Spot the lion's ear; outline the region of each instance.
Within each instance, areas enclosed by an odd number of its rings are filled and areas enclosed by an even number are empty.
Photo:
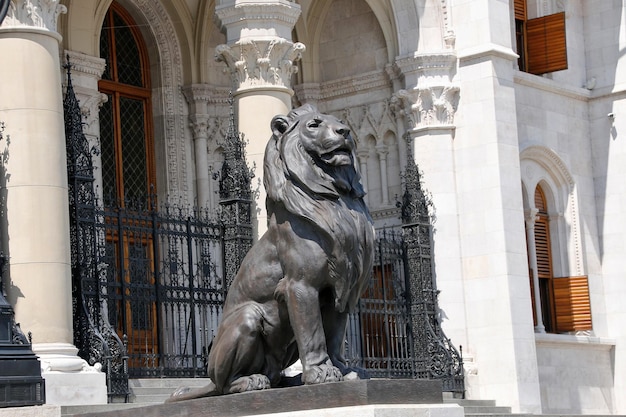
[[[281,137],[288,129],[289,125],[289,121],[286,116],[278,115],[273,118],[271,122],[271,127],[273,134],[277,137]]]

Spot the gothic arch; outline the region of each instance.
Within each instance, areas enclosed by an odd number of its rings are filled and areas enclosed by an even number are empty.
[[[185,201],[190,201],[189,187],[190,181],[188,169],[188,143],[180,138],[187,138],[185,130],[187,118],[185,100],[180,88],[185,80],[184,68],[190,61],[188,47],[184,55],[180,44],[189,45],[186,38],[180,39],[180,33],[170,17],[171,10],[167,11],[160,1],[148,0],[119,0],[120,4],[129,11],[142,27],[142,34],[150,46],[149,54],[152,65],[152,83],[154,101],[158,103],[154,108],[154,130],[157,164],[163,168],[157,171],[158,192]],[[81,0],[74,3],[68,10],[67,22],[72,31],[69,35],[65,48],[78,51],[94,56],[99,56],[99,37],[103,20],[112,0]],[[82,28],[93,35],[91,39],[84,41],[84,32],[75,28]],[[85,23],[77,24],[81,19],[85,19]]]
[[[566,165],[563,161],[555,152],[548,148],[540,145],[531,145],[522,150],[520,156],[521,177],[523,184],[522,190],[528,194],[524,196],[524,200],[530,204],[534,199],[534,193],[537,185],[541,185],[547,197],[550,192],[555,216],[557,220],[556,228],[558,233],[556,237],[561,243],[561,258],[568,263],[562,267],[569,269],[569,275],[584,275],[582,240],[579,222],[579,215],[578,202],[575,182]]]
[[[330,10],[334,2],[333,0],[315,1],[307,12],[303,23],[298,23],[295,28],[298,40],[306,45],[307,50],[302,59],[302,82],[307,83],[322,81],[322,72],[320,68],[320,61],[323,54],[321,50],[320,40],[324,33],[323,29]],[[374,15],[381,32],[386,50],[386,62],[393,62],[398,50],[397,45],[397,39],[395,27],[391,12],[391,5],[389,1],[379,2],[381,1],[362,0],[370,9]]]

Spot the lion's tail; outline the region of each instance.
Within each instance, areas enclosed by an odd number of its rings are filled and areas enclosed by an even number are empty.
[[[221,394],[217,389],[216,385],[211,381],[204,387],[196,388],[182,387],[177,389],[168,399],[166,399],[165,403],[170,403],[200,398],[214,396]]]

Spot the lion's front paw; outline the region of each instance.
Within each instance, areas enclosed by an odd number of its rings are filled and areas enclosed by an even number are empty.
[[[231,383],[228,389],[228,393],[236,393],[256,390],[260,390],[267,389],[271,388],[270,380],[267,376],[260,374],[253,374],[253,375],[241,377],[237,379]]]
[[[303,382],[306,384],[317,384],[327,382],[335,382],[342,381],[343,377],[341,371],[337,368],[333,366],[329,365],[321,364],[323,365],[309,367],[308,369],[303,372]]]

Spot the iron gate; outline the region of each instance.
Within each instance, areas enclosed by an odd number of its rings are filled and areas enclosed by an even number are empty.
[[[215,220],[198,213],[167,207],[162,211],[150,210],[141,212],[122,208],[97,210],[96,232],[99,237],[99,250],[98,269],[104,285],[109,323],[120,337],[126,337],[129,373],[130,377],[157,377],[170,376],[193,377],[206,375],[206,362],[209,346],[220,319],[225,295],[225,288],[222,269],[223,259],[222,245],[223,227]]]

